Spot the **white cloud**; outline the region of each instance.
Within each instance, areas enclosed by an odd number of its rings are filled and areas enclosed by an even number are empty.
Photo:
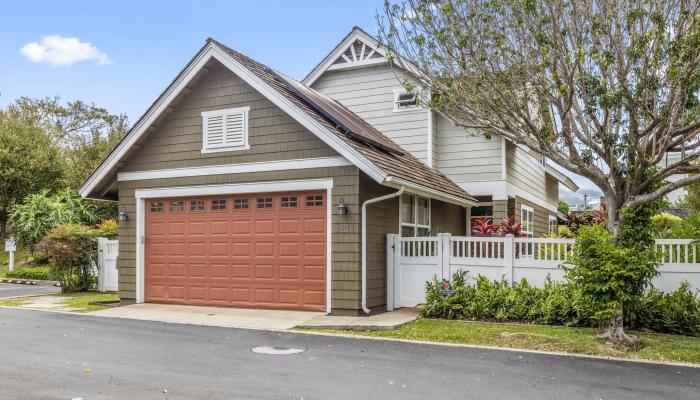
[[[99,66],[112,63],[106,53],[101,52],[98,48],[87,42],[82,42],[77,38],[64,37],[57,35],[44,36],[39,42],[29,42],[20,49],[21,54],[34,63],[47,63],[53,66],[70,66],[77,62],[95,60]]]

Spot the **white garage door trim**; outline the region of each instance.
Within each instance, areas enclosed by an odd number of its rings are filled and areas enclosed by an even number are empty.
[[[332,212],[333,204],[332,197],[333,179],[329,178],[319,179],[276,181],[218,185],[190,186],[141,189],[135,190],[136,208],[136,236],[137,240],[136,253],[136,303],[143,303],[145,296],[145,242],[144,238],[145,228],[145,199],[152,198],[230,194],[295,191],[306,190],[320,190],[325,189],[327,193],[327,215],[326,252],[327,256],[326,265],[326,309],[329,314],[332,309],[331,303],[332,277]]]

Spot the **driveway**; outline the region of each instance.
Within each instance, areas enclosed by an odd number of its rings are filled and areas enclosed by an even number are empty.
[[[26,285],[20,284],[0,283],[0,298],[5,298],[23,296],[31,296],[36,295],[51,294],[60,292],[60,288],[53,286]]]
[[[360,398],[405,399],[693,399],[700,399],[700,369],[694,368],[477,349],[311,335],[287,332],[269,332],[51,313],[0,308],[0,330],[2,337],[0,348],[1,399],[234,399],[356,399]],[[304,353],[290,355],[268,355],[253,353],[251,349],[258,346],[306,348]]]

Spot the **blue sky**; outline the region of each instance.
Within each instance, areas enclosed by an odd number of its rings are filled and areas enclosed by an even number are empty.
[[[84,100],[106,108],[113,113],[125,113],[134,123],[210,36],[269,66],[295,78],[302,79],[356,24],[373,34],[376,30],[375,14],[384,0],[321,1],[317,0],[283,1],[277,0],[255,1],[206,1],[196,0],[166,1],[22,1],[0,0],[0,106],[4,106],[21,96],[40,97],[59,95],[63,100]],[[68,51],[53,53],[50,49],[57,46]],[[590,183],[576,179],[583,187],[592,188]]]

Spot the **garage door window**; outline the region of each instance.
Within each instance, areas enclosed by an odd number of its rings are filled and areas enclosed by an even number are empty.
[[[248,209],[249,207],[249,203],[247,198],[243,198],[239,199],[235,199],[234,202],[234,209]]]
[[[219,199],[215,200],[212,200],[211,205],[212,203],[212,210],[219,211],[226,210],[227,206],[227,201],[224,199]]]
[[[150,212],[153,213],[162,213],[163,211],[163,202],[151,202],[150,205]]]
[[[281,207],[284,208],[296,208],[297,206],[297,197],[295,196],[283,196],[281,199]]]
[[[171,201],[170,204],[170,211],[174,213],[184,212],[184,201]]]
[[[257,208],[261,209],[273,208],[273,204],[272,197],[260,197],[258,198],[257,199]]]
[[[191,201],[190,205],[191,203],[190,209],[191,211],[196,212],[204,211],[204,200],[193,200],[195,201]]]
[[[306,199],[306,206],[309,207],[322,207],[323,205],[323,196],[319,195],[314,195],[316,196],[307,196]]]

